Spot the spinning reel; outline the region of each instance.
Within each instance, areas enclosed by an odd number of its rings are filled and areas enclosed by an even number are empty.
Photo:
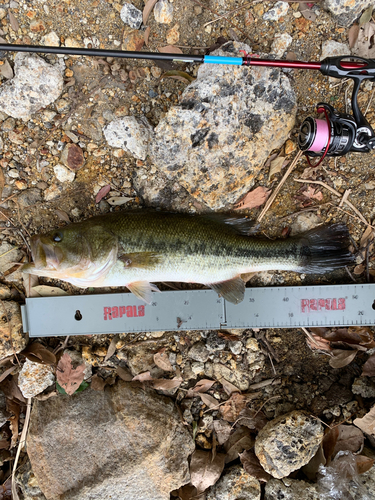
[[[342,156],[351,151],[365,153],[375,149],[375,133],[371,126],[363,115],[359,108],[357,98],[360,85],[363,79],[375,79],[375,61],[354,57],[362,65],[354,69],[347,69],[348,63],[342,61],[348,59],[348,55],[344,57],[330,58],[323,61],[320,70],[323,74],[339,78],[347,77],[353,79],[354,85],[351,102],[353,115],[338,112],[330,104],[322,103],[317,104],[317,113],[324,113],[324,119],[308,116],[301,125],[298,140],[299,147],[306,155],[307,159],[310,165],[309,157],[321,157],[317,165],[327,156],[331,157]]]

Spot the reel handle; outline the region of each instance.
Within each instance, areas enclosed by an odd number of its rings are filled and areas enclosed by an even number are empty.
[[[330,76],[337,78],[352,78],[354,85],[352,95],[351,103],[353,115],[357,125],[357,135],[352,150],[363,151],[364,144],[370,150],[375,148],[375,132],[360,110],[358,103],[358,94],[360,86],[363,80],[368,79],[375,80],[375,60],[361,58],[356,56],[354,58],[362,65],[358,68],[358,62],[353,64],[354,67],[350,68],[350,62],[346,61],[342,64],[343,61],[354,56],[340,56],[338,57],[330,57],[323,60],[321,66],[320,70],[323,75]]]

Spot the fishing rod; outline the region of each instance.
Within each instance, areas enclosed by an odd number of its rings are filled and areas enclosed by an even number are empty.
[[[356,56],[350,56],[329,57],[319,62],[309,62],[272,59],[264,59],[248,54],[244,50],[242,57],[162,53],[83,48],[57,47],[8,44],[0,44],[0,51],[7,52],[12,51],[51,54],[59,54],[101,57],[107,57],[191,63],[221,64],[226,65],[271,67],[308,70],[319,70],[323,75],[336,78],[350,78],[354,82],[351,102],[353,115],[338,112],[335,108],[324,102],[317,103],[317,112],[324,115],[324,119],[309,116],[303,122],[300,128],[298,139],[299,148],[305,153],[309,163],[309,157],[321,157],[316,166],[327,156],[343,156],[350,151],[365,153],[375,149],[375,132],[360,110],[358,103],[358,94],[360,86],[363,80],[375,80],[375,60],[367,59]]]

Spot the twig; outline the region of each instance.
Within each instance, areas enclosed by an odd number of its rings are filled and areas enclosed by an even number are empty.
[[[363,223],[372,228],[375,229],[375,226],[363,221],[363,220],[355,215],[352,214],[337,206],[330,202],[327,202],[326,204],[331,206],[336,209],[339,210],[347,215],[356,219],[360,222]]]
[[[228,19],[227,18],[227,16],[232,15],[232,14],[237,12],[250,5],[254,4],[261,3],[262,0],[254,0],[251,2],[246,3],[235,9],[231,11],[229,11],[222,15],[204,24],[204,28],[205,27],[215,22],[224,18]]]
[[[28,429],[31,411],[31,404],[32,398],[27,398],[27,407],[24,425],[18,446],[13,466],[11,483],[12,499],[15,500],[19,500],[19,497],[17,491],[15,480],[15,475],[20,454],[21,450],[25,443]]]
[[[368,243],[366,247],[365,255],[366,269],[366,279],[369,284],[370,281],[369,264],[369,248],[373,243],[373,239],[371,239]]]
[[[219,16],[218,12],[214,10],[203,4],[197,0],[192,0],[193,2],[194,3],[202,7],[203,8],[208,10],[216,16]],[[237,25],[227,19],[227,22],[233,27],[237,29],[247,38],[245,39],[249,38],[249,35]]]
[[[327,189],[337,196],[339,197],[343,196],[340,193],[325,183],[321,181],[315,181],[299,179],[294,179],[295,182],[304,183],[309,183],[319,185]],[[370,224],[352,203],[347,200],[345,202],[358,216],[368,227]]]
[[[268,354],[272,368],[276,377],[277,373],[273,363],[271,354],[268,351]]]
[[[259,215],[257,219],[257,223],[261,221],[268,210],[277,196],[283,185],[287,179],[297,163],[303,154],[302,151],[299,151],[292,162],[288,169],[281,180],[279,184],[266,203],[265,206]]]
[[[6,255],[14,250],[16,250],[20,247],[16,246],[18,247],[14,247],[0,255],[0,258],[4,257]]]
[[[365,117],[367,113],[371,104],[374,94],[375,90],[375,88],[374,88],[371,93],[371,94],[368,104],[364,113],[364,115]]]
[[[346,191],[345,189],[344,195],[343,195],[341,200],[338,206],[341,207],[342,207],[344,203],[346,203],[347,200],[351,192],[351,189],[347,189]]]
[[[255,418],[262,409],[267,403],[273,399],[277,398],[281,398],[281,396],[280,395],[277,395],[273,396],[266,400],[257,411],[254,416],[253,418]]]
[[[317,342],[307,329],[303,327],[300,328],[303,330],[303,331],[313,344],[315,344],[319,349],[319,344]]]
[[[349,270],[347,266],[345,266],[345,268],[348,274],[352,280],[353,282],[357,282],[357,281],[353,276]]]

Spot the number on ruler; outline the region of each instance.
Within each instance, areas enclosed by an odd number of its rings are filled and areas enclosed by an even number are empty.
[[[289,298],[288,297],[284,297],[283,300],[284,302],[288,302],[289,300]]]

